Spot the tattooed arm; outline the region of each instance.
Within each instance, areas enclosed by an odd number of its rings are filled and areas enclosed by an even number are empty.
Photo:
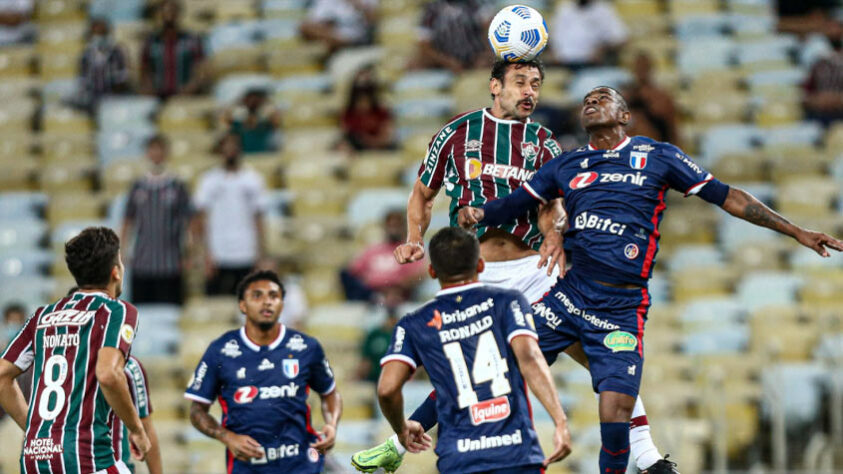
[[[748,192],[731,186],[722,208],[733,215],[756,225],[768,228],[793,238],[803,245],[814,250],[823,257],[828,257],[829,253],[826,247],[839,251],[843,251],[843,242],[833,238],[823,233],[808,230],[793,224],[785,218],[769,208]]]

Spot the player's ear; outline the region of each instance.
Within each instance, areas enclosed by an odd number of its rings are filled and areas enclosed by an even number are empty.
[[[622,111],[620,114],[620,121],[621,125],[625,126],[629,125],[629,124],[631,120],[631,114],[628,110],[626,111]]]
[[[240,300],[238,303],[239,308],[242,314],[246,314],[246,309],[245,302],[244,300]]]
[[[436,272],[433,267],[432,264],[429,264],[428,268],[428,272],[429,276],[433,279],[437,279],[437,275]]]
[[[495,78],[491,78],[490,81],[489,86],[489,90],[492,95],[496,97],[497,97],[501,90],[502,86],[502,85],[501,81]]]
[[[478,260],[477,267],[477,272],[478,274],[482,273],[485,269],[485,262],[483,258],[479,258]]]

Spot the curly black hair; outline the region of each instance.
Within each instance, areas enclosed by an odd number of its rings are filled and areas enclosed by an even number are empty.
[[[106,227],[88,227],[79,234],[68,241],[65,245],[65,261],[78,286],[82,288],[103,288],[109,283],[112,269],[119,261],[120,240],[114,231]]]
[[[245,294],[248,287],[251,283],[258,281],[270,281],[275,283],[280,287],[282,300],[286,293],[284,286],[281,281],[280,278],[276,272],[269,270],[256,270],[247,275],[238,283],[236,291],[239,302],[245,300]]]

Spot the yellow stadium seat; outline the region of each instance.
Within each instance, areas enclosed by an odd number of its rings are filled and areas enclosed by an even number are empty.
[[[715,165],[711,167],[711,172],[720,180],[724,182],[731,182],[740,181],[744,182],[759,181],[765,181],[767,177],[767,170],[768,166],[766,156],[758,151],[751,151],[742,153],[725,155],[720,157]]]
[[[254,2],[250,0],[226,0],[216,3],[216,21],[221,23],[242,20],[256,19],[257,13]]]
[[[71,20],[84,21],[86,16],[83,2],[72,0],[45,0],[38,3],[36,15],[39,23],[67,22]]]
[[[770,178],[774,181],[780,183],[799,177],[814,178],[824,175],[827,166],[831,160],[829,155],[822,150],[809,145],[804,146],[793,146],[773,147],[763,150],[764,154],[768,156],[768,160],[771,167],[770,172]]]
[[[292,75],[309,74],[318,73],[321,69],[321,62],[328,54],[326,47],[321,43],[303,43],[292,44],[287,47],[279,48],[273,41],[268,41],[263,47],[267,71],[275,77],[284,77]]]
[[[211,153],[215,143],[215,136],[211,133],[199,131],[193,132],[178,132],[171,134],[167,134],[170,144],[170,156],[174,162],[189,161],[195,161],[207,156]],[[167,133],[167,129],[163,129]]]
[[[694,121],[700,124],[715,124],[725,122],[738,122],[743,121],[746,117],[749,104],[749,97],[745,94],[740,93],[726,94],[719,93],[715,96],[708,95],[694,96],[690,96],[686,98],[680,97],[680,102],[686,110],[686,113],[693,117]]]
[[[355,157],[349,166],[348,174],[349,174],[350,185],[355,188],[374,187],[391,187],[399,184],[399,177],[405,166],[402,160],[399,152],[383,152],[381,153],[369,153],[365,156],[361,156]]]
[[[295,102],[291,103],[289,108],[284,115],[284,125],[286,129],[336,126],[338,122],[337,118],[339,107],[322,94],[314,97],[298,97]]]
[[[12,156],[9,158],[0,158],[0,165],[4,171],[0,175],[0,189],[7,191],[20,191],[33,190],[38,167],[37,157],[25,155],[19,156]]]
[[[801,361],[808,360],[819,338],[820,334],[817,325],[807,324],[803,321],[791,322],[780,322],[776,324],[771,324],[762,318],[756,318],[751,321],[752,332],[750,339],[750,348],[752,352],[763,357],[776,357],[781,360],[794,361]]]
[[[344,171],[346,161],[340,157],[333,157],[312,160],[303,156],[298,159],[290,160],[283,170],[284,180],[283,180],[285,188],[296,190],[302,190],[315,187],[323,187],[328,188],[339,184],[338,175]]]
[[[267,188],[272,189],[279,187],[280,181],[280,172],[281,162],[280,155],[263,156],[247,155],[244,161],[247,167],[250,167],[259,173],[263,178]]]
[[[819,216],[825,216],[831,211],[839,193],[839,185],[830,178],[818,176],[816,177],[796,177],[789,179],[780,185],[778,198],[779,208],[784,215]]]
[[[292,156],[313,156],[315,153],[327,155],[336,155],[336,152],[331,151],[342,138],[342,132],[335,126],[333,127],[299,128],[284,135],[284,153],[288,153]]]
[[[339,277],[336,269],[328,269],[326,270],[314,270],[307,272],[304,276],[302,287],[304,288],[310,304],[315,304],[335,302],[343,300],[341,289],[339,285]]]
[[[41,136],[40,144],[42,152],[46,158],[50,159],[54,158],[62,160],[69,156],[74,156],[93,155],[94,151],[94,145],[89,135],[70,133],[46,133]]]
[[[263,64],[261,51],[257,46],[232,49],[228,49],[215,53],[211,60],[211,68],[215,77],[221,78],[229,74],[236,73],[263,72],[265,68]]]
[[[843,274],[838,273],[835,275],[825,275],[821,277],[813,278],[809,279],[800,291],[800,297],[802,301],[818,304],[833,303],[838,303],[843,305]],[[840,313],[843,314],[843,309]]]
[[[0,142],[0,162],[4,163],[7,161],[18,160],[31,154],[33,146],[33,141],[28,134],[14,135],[4,135],[3,138]]]
[[[694,299],[704,297],[725,296],[731,294],[731,283],[734,276],[727,267],[714,267],[710,268],[696,268],[672,273],[671,278],[673,285],[673,292],[674,300],[678,303],[684,303]]]
[[[411,47],[416,45],[418,41],[417,28],[418,30],[418,19],[416,15],[404,15],[385,18],[380,22],[377,35],[378,43],[382,45],[388,45],[392,47],[399,46],[404,46]]]
[[[237,320],[238,312],[236,298],[227,296],[216,296],[210,297],[193,298],[189,299],[185,307],[181,321],[182,328],[186,331],[214,322],[221,324],[229,324],[234,325]]]
[[[43,168],[40,173],[40,188],[50,193],[67,192],[81,192],[93,190],[93,170],[89,164],[81,160],[69,160],[66,162],[52,162],[50,165]]]
[[[146,170],[148,166],[146,162],[139,160],[116,160],[107,164],[102,171],[102,185],[107,196],[114,196],[128,191],[133,181],[142,175]]]
[[[27,77],[31,75],[33,67],[34,52],[32,47],[28,46],[19,47],[13,46],[8,46],[0,49],[0,77],[6,78]]]
[[[160,128],[170,133],[177,132],[198,133],[207,131],[210,127],[215,105],[212,99],[204,98],[182,97],[175,97],[168,101],[159,114],[158,121]]]
[[[712,14],[717,12],[719,8],[719,3],[715,0],[674,0],[668,3],[669,13],[675,18],[680,18],[685,16],[707,14]]]
[[[802,119],[802,109],[798,104],[786,102],[773,101],[766,103],[755,112],[755,123],[762,127],[793,123]]]
[[[829,152],[836,154],[843,152],[843,123],[833,123],[830,127],[826,136],[825,145]]]
[[[32,128],[32,118],[27,110],[11,110],[4,108],[0,108],[0,133],[8,135],[12,134],[22,136],[28,136]]]
[[[73,109],[64,107],[49,107],[45,109],[43,122],[45,133],[65,133],[90,134],[93,128],[91,121],[87,115]]]
[[[660,14],[662,11],[660,3],[656,0],[622,0],[615,2],[615,8],[618,14],[625,19],[632,20],[641,17],[651,17]]]
[[[104,210],[104,206],[100,197],[89,192],[68,192],[51,194],[46,209],[46,217],[50,225],[53,227],[62,222],[68,220],[92,220],[99,219],[103,216]]]

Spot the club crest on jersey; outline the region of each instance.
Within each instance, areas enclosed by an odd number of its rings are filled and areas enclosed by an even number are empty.
[[[626,245],[624,249],[624,254],[627,259],[633,260],[637,258],[639,254],[639,248],[635,243],[631,243]]]
[[[533,143],[529,142],[522,142],[521,149],[523,158],[533,164],[540,150],[539,146]]]
[[[227,342],[221,351],[221,353],[229,357],[234,358],[239,357],[242,353],[239,348],[239,345],[236,340],[232,339]]]
[[[264,358],[258,367],[258,370],[261,371],[273,369],[276,366],[272,363],[268,359]]]
[[[630,166],[634,169],[645,169],[647,162],[647,157],[648,153],[642,152],[632,151],[630,154]]]
[[[569,187],[573,190],[584,188],[590,185],[596,181],[599,176],[599,174],[595,172],[583,172],[577,174],[569,183]]]
[[[302,351],[308,347],[304,342],[303,338],[299,335],[295,333],[290,339],[286,345],[286,347],[293,351]]]
[[[299,373],[299,363],[298,359],[284,359],[282,363],[282,368],[284,375],[288,378],[295,378]]]

